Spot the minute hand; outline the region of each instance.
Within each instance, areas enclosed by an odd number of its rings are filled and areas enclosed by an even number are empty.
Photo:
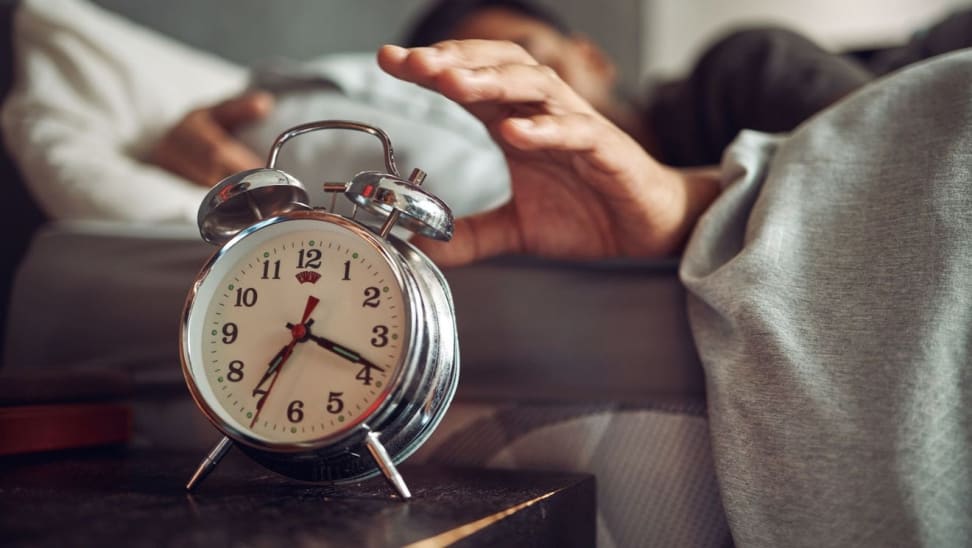
[[[322,347],[349,360],[353,363],[361,364],[369,368],[373,368],[383,372],[384,369],[374,364],[357,353],[327,338],[310,334],[309,338]]]

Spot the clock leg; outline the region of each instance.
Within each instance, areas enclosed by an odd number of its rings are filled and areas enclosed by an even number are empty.
[[[224,436],[216,445],[199,465],[189,481],[186,485],[186,490],[191,492],[218,464],[220,461],[232,447],[232,442],[228,437]]]
[[[373,431],[367,431],[365,444],[388,482],[398,493],[403,500],[407,500],[411,498],[411,494],[404,480],[384,447],[379,440],[379,434]]]

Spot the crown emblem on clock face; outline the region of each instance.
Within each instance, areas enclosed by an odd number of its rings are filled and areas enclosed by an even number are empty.
[[[321,278],[321,274],[315,271],[306,270],[296,273],[296,278],[301,284],[308,283],[314,284]]]

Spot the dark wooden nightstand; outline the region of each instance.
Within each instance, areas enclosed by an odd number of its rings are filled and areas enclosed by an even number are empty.
[[[402,468],[415,498],[403,504],[381,478],[339,487],[294,482],[264,470],[233,451],[196,494],[189,495],[182,488],[198,461],[197,454],[152,452],[102,449],[103,450],[0,458],[0,537],[4,546],[228,546],[465,546],[519,546],[586,547],[595,545],[595,484],[593,476],[563,473],[433,468],[407,465]]]

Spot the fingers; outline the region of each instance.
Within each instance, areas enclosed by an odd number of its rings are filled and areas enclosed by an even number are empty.
[[[258,119],[266,115],[272,107],[272,97],[266,93],[254,93],[225,101],[215,106],[198,109],[189,113],[165,134],[150,153],[150,161],[198,185],[211,186],[228,176],[241,171],[258,168],[263,165],[262,159],[231,133],[232,128]]]
[[[408,49],[392,45],[386,45],[378,50],[378,63],[386,71],[399,78],[421,84],[430,84],[439,72],[449,67],[476,68],[495,65],[516,64],[538,64],[521,46],[511,42],[483,40],[442,41],[432,46]]]
[[[262,159],[253,151],[233,136],[230,132],[244,125],[258,121],[267,116],[273,107],[273,95],[262,91],[254,91],[239,97],[229,99],[201,112],[198,131],[194,137],[198,139],[197,158],[197,168],[207,171],[199,177],[205,179],[207,184],[211,185],[228,176],[241,171],[258,168],[263,165]]]
[[[263,160],[251,149],[229,134],[224,132],[211,134],[211,139],[204,143],[199,150],[201,162],[206,164],[212,172],[206,176],[209,185],[215,184],[226,177],[241,171],[259,168],[263,166]]]
[[[212,186],[224,178],[237,172],[261,167],[263,163],[257,154],[233,136],[214,116],[217,107],[192,112],[171,131],[167,138],[169,147],[159,150],[167,154],[165,158],[155,158],[160,164],[198,184]]]
[[[501,121],[498,126],[498,134],[503,141],[514,148],[523,151],[552,151],[577,153],[574,157],[602,175],[617,175],[621,172],[649,168],[643,164],[652,162],[641,147],[629,136],[598,114],[570,113],[561,115],[537,115],[527,118],[511,118]],[[573,164],[575,169],[579,166],[575,160]]]
[[[511,253],[519,253],[523,251],[523,242],[517,230],[515,206],[511,203],[494,210],[457,220],[453,238],[450,242],[442,242],[418,237],[412,242],[440,266],[445,267],[461,266],[476,261],[499,255]]]
[[[273,96],[267,92],[259,91],[254,91],[241,96],[229,99],[210,108],[208,113],[216,123],[226,130],[231,130],[246,124],[261,120],[273,109]]]
[[[601,123],[600,117],[587,114],[571,113],[562,115],[538,115],[527,118],[510,118],[503,121],[498,128],[504,140],[518,149],[526,151],[541,150],[574,151],[579,152],[594,150],[600,145],[609,145],[616,139],[615,134],[607,124]]]
[[[505,104],[530,103],[544,103],[548,111],[554,113],[572,111],[588,112],[593,109],[573,91],[557,74],[552,68],[540,65],[516,64],[507,64],[470,69],[464,68],[456,68],[448,69],[441,74],[437,82],[438,90],[444,95],[461,104],[492,102]]]
[[[484,103],[496,103],[506,105],[521,105],[534,109],[541,103],[551,113],[574,111],[593,111],[591,107],[560,79],[553,69],[540,65],[519,46],[508,42],[467,40],[443,42],[432,47],[405,49],[394,46],[385,46],[379,51],[378,60],[383,69],[398,78],[418,84],[438,92],[455,101],[468,107]],[[472,108],[474,114],[480,115]]]

